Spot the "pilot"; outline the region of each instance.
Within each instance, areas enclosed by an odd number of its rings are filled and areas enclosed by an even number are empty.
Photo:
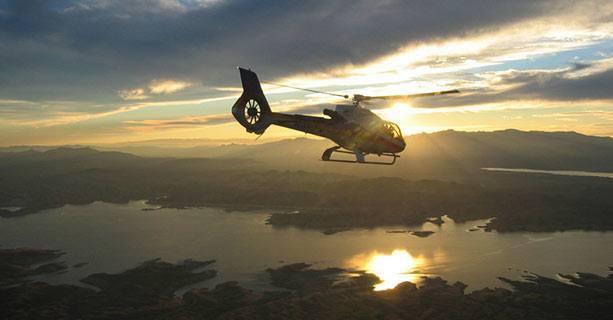
[[[384,123],[383,126],[383,130],[390,138],[394,138],[395,136],[394,128],[390,125],[388,123]]]

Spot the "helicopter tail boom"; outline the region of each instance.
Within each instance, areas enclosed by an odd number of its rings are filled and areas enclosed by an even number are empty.
[[[249,132],[259,134],[263,134],[266,129],[271,125],[273,121],[271,117],[272,112],[270,107],[264,94],[257,76],[253,71],[239,67],[243,90],[242,94],[232,107],[232,113],[236,120]]]
[[[244,68],[239,68],[243,90],[242,94],[232,107],[232,113],[236,120],[250,133],[263,134],[268,127],[272,124],[325,137],[332,137],[328,124],[331,120],[325,118],[301,115],[294,115],[272,112],[261,87],[260,82],[255,72]]]

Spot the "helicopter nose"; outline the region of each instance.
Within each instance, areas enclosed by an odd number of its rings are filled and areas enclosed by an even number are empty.
[[[397,152],[400,152],[404,150],[406,146],[406,144],[404,140],[401,140],[399,144],[399,151]]]
[[[396,147],[397,150],[393,153],[398,153],[403,151],[405,149],[406,145],[405,141],[402,139],[398,139],[394,141],[396,143],[394,143]]]

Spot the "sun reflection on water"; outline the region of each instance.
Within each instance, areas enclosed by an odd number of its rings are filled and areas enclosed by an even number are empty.
[[[356,256],[349,262],[352,266],[356,266],[365,272],[374,274],[382,281],[374,286],[374,290],[377,291],[391,289],[395,288],[399,283],[408,281],[414,283],[420,282],[422,275],[418,269],[426,265],[424,257],[413,257],[407,250],[399,249],[394,249],[390,254],[381,253],[376,251],[366,254],[361,254]]]

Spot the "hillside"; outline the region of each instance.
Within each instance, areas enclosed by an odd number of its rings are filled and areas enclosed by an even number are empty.
[[[143,199],[162,207],[180,208],[205,206],[230,208],[237,210],[265,208],[279,213],[271,215],[270,224],[292,226],[322,230],[344,228],[418,224],[430,217],[446,214],[458,221],[498,217],[489,227],[502,231],[523,230],[565,230],[569,229],[610,230],[613,226],[611,211],[613,187],[610,179],[543,175],[517,175],[504,173],[481,171],[471,179],[456,182],[441,180],[410,180],[397,177],[361,177],[348,170],[364,169],[375,175],[378,167],[397,171],[397,167],[365,166],[334,164],[337,168],[343,168],[346,174],[313,172],[272,169],[259,160],[200,158],[177,159],[169,158],[145,158],[118,152],[106,152],[85,148],[61,148],[45,151],[28,151],[2,154],[0,160],[0,217],[15,217],[69,204],[85,204],[97,201],[120,203]],[[267,146],[273,151],[279,149],[288,150],[286,144],[295,145],[295,141],[281,141]]]
[[[421,134],[412,136],[408,138],[409,149],[406,158],[415,161],[424,160],[432,160],[450,163],[454,162],[463,167],[487,167],[524,168],[554,170],[613,171],[613,139],[609,137],[599,137],[583,135],[575,132],[550,132],[509,130],[489,132],[461,132],[452,130],[429,134]]]
[[[589,136],[573,132],[560,132],[520,131],[510,130],[487,132],[464,132],[452,130],[434,133],[419,134],[405,137],[407,142],[407,148],[402,154],[396,165],[391,167],[379,166],[359,166],[320,162],[322,151],[333,145],[332,141],[310,138],[299,138],[253,144],[237,144],[207,145],[188,147],[149,147],[141,145],[123,145],[119,147],[105,146],[105,150],[114,150],[131,153],[142,156],[164,157],[169,156],[182,158],[191,157],[236,158],[256,160],[272,168],[301,170],[367,176],[391,176],[415,179],[429,178],[458,180],[479,175],[482,167],[521,168],[552,170],[573,170],[613,172],[613,138]]]

